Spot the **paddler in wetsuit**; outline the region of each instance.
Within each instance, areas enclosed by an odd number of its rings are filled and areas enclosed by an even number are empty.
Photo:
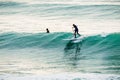
[[[72,28],[74,28],[74,35],[76,39],[76,34],[80,35],[79,36],[81,35],[77,32],[79,31],[77,26],[76,26],[74,23]]]

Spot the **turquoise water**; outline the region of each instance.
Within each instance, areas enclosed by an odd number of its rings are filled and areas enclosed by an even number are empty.
[[[9,80],[21,80],[20,76],[23,76],[22,80],[61,80],[119,80],[120,70],[120,12],[120,0],[68,0],[70,1],[64,0],[43,0],[45,1],[37,0],[26,0],[22,1],[14,0],[0,0],[0,79]],[[83,36],[86,36],[80,42],[74,43],[71,41],[63,40],[73,38],[72,23],[77,25],[79,29],[79,33]],[[46,28],[49,28],[51,34],[46,34]],[[17,75],[20,77],[13,77],[13,75]],[[43,74],[48,74],[48,78]],[[28,78],[24,75],[29,75]],[[32,76],[37,75],[39,76]]]
[[[98,35],[86,36],[82,41],[78,43],[74,43],[71,41],[66,41],[62,39],[72,38],[71,33],[64,33],[60,32],[58,33],[52,33],[48,34],[44,33],[31,34],[23,33],[4,33],[0,34],[0,49],[1,65],[0,63],[1,70],[0,74],[7,73],[11,73],[32,74],[36,74],[37,69],[38,71],[38,73],[51,70],[51,72],[55,70],[55,72],[74,72],[93,73],[120,74],[120,53],[119,55],[120,49],[120,34],[118,33],[109,34],[102,36],[104,35]]]

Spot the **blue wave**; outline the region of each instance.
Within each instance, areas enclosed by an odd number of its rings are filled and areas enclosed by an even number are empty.
[[[70,38],[72,37],[72,33],[68,33],[60,32],[58,33],[52,33],[48,34],[44,33],[33,34],[21,33],[4,33],[0,34],[0,48],[19,48],[34,47],[45,47],[52,48],[50,47],[56,48],[57,45],[58,49],[60,47],[64,47],[66,43],[67,45],[68,41],[64,41],[63,39]],[[118,33],[112,33],[114,34],[110,34],[105,37],[100,36],[102,35],[90,36],[86,37],[83,42],[83,47],[86,49],[99,48],[103,50],[103,51],[105,50],[109,50],[113,49],[118,50],[120,49],[120,43],[119,45],[120,38],[120,34]]]
[[[26,55],[36,59],[36,58],[40,59],[41,58],[40,54],[44,54],[45,55],[46,59],[48,57],[52,57],[50,60],[46,60],[47,62],[51,62],[51,65],[53,60],[55,64],[59,63],[59,67],[61,65],[62,67],[65,63],[69,66],[80,66],[76,69],[75,67],[75,70],[85,72],[104,73],[120,74],[120,66],[119,68],[120,62],[119,64],[120,57],[120,53],[119,55],[120,49],[120,33],[115,33],[109,34],[105,36],[99,35],[94,35],[85,37],[82,41],[78,43],[74,43],[70,41],[66,41],[62,39],[64,39],[73,37],[73,34],[71,33],[60,32],[58,33],[48,33],[50,34],[44,33],[31,34],[25,33],[4,33],[0,34],[0,47],[1,55],[3,55],[2,53],[8,53],[12,50],[13,51],[9,53],[12,54],[16,54],[16,50],[18,55],[19,51],[21,51],[23,50],[24,56]],[[62,58],[59,59],[58,55],[62,55],[63,54]],[[34,54],[38,56],[39,57],[33,57]],[[41,52],[41,50],[45,51],[45,52]],[[27,54],[33,54],[32,56]],[[23,54],[20,53],[19,55],[23,55]],[[90,66],[91,70],[89,70],[89,68]],[[52,55],[55,58],[53,59]],[[2,51],[6,50],[5,51],[5,52]],[[58,59],[57,61],[55,59]],[[93,63],[90,62],[94,61],[93,62]],[[84,65],[85,69],[83,67]],[[34,51],[35,48],[35,53]],[[43,53],[47,53],[45,54]],[[49,53],[51,54],[48,54]],[[67,61],[64,61],[65,60]],[[66,69],[66,66],[65,67]]]
[[[0,44],[1,42],[0,48],[12,48],[12,47],[16,48],[20,48],[33,47],[41,47],[45,46],[45,47],[49,46],[53,46],[57,44],[57,42],[62,43],[62,39],[66,38],[71,35],[70,34],[69,32],[68,34],[62,33],[55,33],[47,34],[43,33],[35,34],[25,34],[11,33],[4,33],[0,35]]]

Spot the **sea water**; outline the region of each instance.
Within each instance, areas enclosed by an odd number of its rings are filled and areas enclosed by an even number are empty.
[[[70,1],[64,0],[26,0],[22,1],[14,0],[0,0],[0,79],[3,80],[120,80],[120,4],[119,0],[68,0]],[[66,41],[63,39],[69,39],[73,37],[72,24],[76,24],[79,29],[79,33],[86,37],[82,41],[77,43],[73,43],[70,41]],[[50,33],[46,35],[46,28],[50,29]]]

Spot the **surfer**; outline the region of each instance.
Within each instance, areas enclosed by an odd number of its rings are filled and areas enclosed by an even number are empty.
[[[79,36],[81,35],[77,32],[79,31],[77,26],[76,26],[74,23],[72,28],[74,28],[74,35],[76,39],[76,34],[80,35]]]
[[[47,27],[46,29],[46,33],[50,33],[49,29]]]

